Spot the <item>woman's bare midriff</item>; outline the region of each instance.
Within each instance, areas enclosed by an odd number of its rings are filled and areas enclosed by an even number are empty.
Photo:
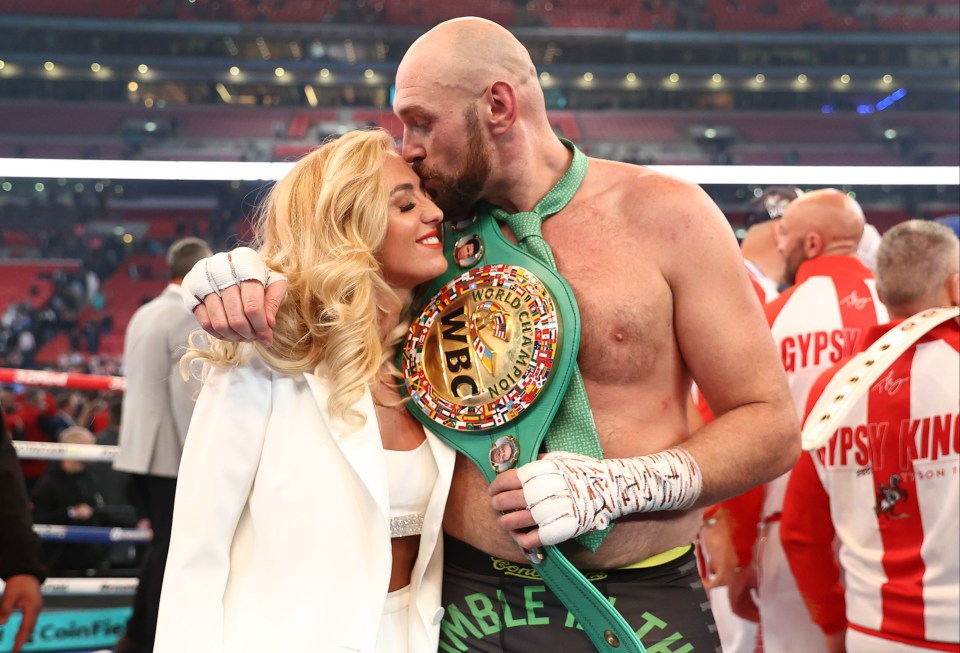
[[[391,542],[392,554],[392,565],[391,576],[388,591],[394,591],[407,586],[411,581],[412,570],[418,555],[420,543],[420,535],[413,535],[404,537],[392,538]]]
[[[382,443],[385,449],[403,451],[410,451],[420,446],[425,438],[422,426],[409,413],[401,404],[399,393],[394,383],[387,382],[378,388],[375,406]],[[391,592],[407,586],[410,582],[413,568],[419,552],[420,535],[391,538],[392,558],[391,576],[388,588]]]

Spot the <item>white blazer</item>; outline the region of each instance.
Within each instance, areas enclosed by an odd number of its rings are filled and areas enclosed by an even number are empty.
[[[155,653],[261,653],[271,651],[371,653],[374,649],[391,572],[391,553],[386,462],[370,392],[353,406],[367,417],[366,425],[354,432],[330,416],[326,406],[330,390],[327,380],[312,374],[289,376],[272,371],[255,355],[248,364],[211,373],[201,391],[190,427],[180,469],[171,542],[161,597]],[[441,523],[454,465],[455,452],[429,432],[424,431],[440,472],[425,515],[417,561],[412,573],[409,617],[410,653],[437,651],[441,610],[442,550]]]

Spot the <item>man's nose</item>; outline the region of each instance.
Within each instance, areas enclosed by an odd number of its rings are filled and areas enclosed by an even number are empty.
[[[409,163],[413,163],[420,159],[423,159],[425,154],[423,148],[414,140],[405,136],[401,146],[401,154],[405,161]]]

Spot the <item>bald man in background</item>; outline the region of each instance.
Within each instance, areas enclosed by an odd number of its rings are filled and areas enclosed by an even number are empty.
[[[887,321],[887,312],[878,299],[873,273],[855,256],[865,225],[864,213],[856,201],[837,189],[824,189],[808,193],[791,202],[777,225],[777,246],[785,261],[784,282],[793,285],[764,308],[788,379],[798,418],[804,409],[811,386],[822,372],[856,350],[865,330]],[[734,541],[753,541],[759,528],[755,559],[751,561],[752,551],[737,551],[742,565],[730,587],[730,599],[735,611],[746,618],[759,616],[765,653],[815,652],[825,650],[823,635],[809,618],[780,545],[779,524],[789,472],[762,487],[762,502],[739,501],[728,504],[735,530]],[[759,592],[759,605],[754,605],[749,593],[755,586]],[[759,513],[743,510],[750,505],[760,507]]]
[[[394,109],[404,125],[403,152],[449,221],[466,217],[481,198],[509,213],[532,210],[549,192],[571,193],[567,204],[543,223],[543,235],[553,252],[558,271],[574,289],[583,322],[578,362],[605,458],[587,463],[571,455],[556,465],[581,471],[593,464],[647,469],[656,456],[676,457],[693,474],[677,473],[666,480],[673,497],[686,496],[685,502],[665,509],[643,500],[624,507],[624,516],[595,553],[567,541],[563,551],[619,609],[648,646],[661,643],[673,650],[711,651],[719,646],[691,549],[702,519],[700,508],[776,477],[793,465],[799,453],[798,423],[780,366],[729,223],[700,187],[637,166],[586,157],[553,134],[536,70],[525,48],[509,31],[490,21],[468,18],[443,22],[413,43],[398,68]],[[596,650],[560,602],[545,587],[523,553],[543,543],[517,469],[504,471],[491,487],[471,462],[459,455],[445,515],[446,550],[443,593],[447,614],[441,626],[441,651],[524,652],[558,647],[571,653]],[[196,314],[205,330],[230,340],[270,340],[269,324],[282,296],[282,284],[271,285],[265,298],[261,283],[249,281],[214,292],[204,289]],[[685,404],[693,377],[716,411],[718,419],[691,434]],[[582,182],[556,190],[575,160],[588,166]],[[574,486],[590,471],[569,478]],[[569,495],[557,495],[560,502],[573,503]],[[691,261],[710,262],[708,270]]]

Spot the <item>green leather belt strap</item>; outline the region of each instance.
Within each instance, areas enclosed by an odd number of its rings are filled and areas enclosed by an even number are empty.
[[[488,215],[481,214],[467,227],[457,233],[448,222],[443,224],[445,252],[450,262],[448,273],[433,282],[426,292],[428,298],[433,296],[453,278],[464,272],[454,259],[453,248],[449,245],[465,235],[475,236],[482,244],[482,257],[472,267],[488,264],[492,262],[523,267],[541,280],[549,290],[559,314],[562,329],[555,364],[547,384],[530,407],[519,417],[499,427],[465,432],[438,424],[410,401],[409,406],[413,415],[430,429],[473,461],[484,474],[489,483],[497,476],[497,471],[490,465],[489,456],[492,444],[501,436],[513,436],[520,445],[516,467],[535,460],[541,445],[565,396],[576,358],[580,336],[580,320],[572,289],[553,271],[505,238],[496,221]]]
[[[521,246],[551,269],[556,270],[556,264],[551,248],[542,236],[542,222],[566,207],[577,191],[586,175],[588,167],[588,158],[571,142],[561,138],[565,146],[572,151],[573,156],[569,168],[557,183],[536,205],[532,211],[509,214],[504,210],[484,204],[483,210],[491,213],[496,220],[508,226]],[[570,382],[565,396],[546,437],[547,451],[564,451],[578,453],[598,459],[603,459],[603,452],[581,374],[578,365],[574,362]],[[596,550],[613,529],[614,523],[604,530],[585,533],[576,538],[577,542],[592,551]]]
[[[548,290],[559,318],[555,358],[547,380],[534,401],[519,414],[503,423],[482,428],[473,428],[468,424],[458,423],[456,428],[443,424],[417,401],[418,386],[407,377],[407,390],[414,399],[408,405],[413,415],[438,436],[474,462],[490,483],[499,471],[493,464],[493,452],[499,441],[510,440],[517,446],[510,466],[520,466],[536,459],[542,443],[565,397],[575,369],[580,336],[580,320],[575,298],[568,284],[552,269],[504,237],[496,220],[485,210],[470,219],[443,226],[445,250],[450,270],[426,290],[427,310],[445,293],[449,296],[449,285],[470,268],[516,266],[532,273]],[[542,559],[532,563],[547,585],[574,616],[599,653],[644,653],[645,649],[628,623],[607,600],[566,558],[557,547],[547,546],[541,550]],[[466,331],[468,327],[448,317],[442,328],[445,336]],[[405,347],[400,367],[406,372],[411,353]],[[411,328],[412,334],[423,321],[422,315]]]

